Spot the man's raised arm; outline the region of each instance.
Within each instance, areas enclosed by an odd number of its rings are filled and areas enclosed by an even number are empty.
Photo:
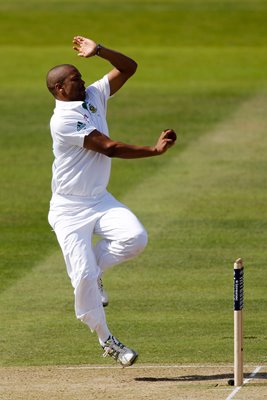
[[[97,45],[97,43],[90,39],[80,36],[76,36],[73,40],[74,48],[78,53],[78,55],[87,58],[96,55],[110,62],[115,68],[108,73],[108,77],[110,86],[110,94],[112,95],[120,89],[124,84],[135,72],[137,67],[137,63],[133,60],[127,56],[114,50],[108,49],[101,45]]]

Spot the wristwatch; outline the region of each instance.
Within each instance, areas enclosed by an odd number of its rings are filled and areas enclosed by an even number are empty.
[[[99,55],[101,48],[102,50],[102,47],[99,43],[96,48],[96,52],[95,55],[99,56],[100,54]]]

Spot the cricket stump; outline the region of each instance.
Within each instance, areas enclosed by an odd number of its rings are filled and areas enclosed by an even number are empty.
[[[243,313],[244,291],[244,269],[243,262],[241,258],[240,258],[235,261],[234,266],[234,386],[241,386],[243,383]]]

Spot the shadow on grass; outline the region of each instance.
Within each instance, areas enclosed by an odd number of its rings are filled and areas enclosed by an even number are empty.
[[[233,378],[233,374],[217,374],[213,375],[190,375],[174,377],[139,377],[135,378],[135,381],[144,382],[177,382],[198,381],[223,380]],[[255,379],[267,379],[267,373],[258,373],[252,378]],[[249,378],[251,374],[247,373],[248,374],[244,374],[244,379]]]

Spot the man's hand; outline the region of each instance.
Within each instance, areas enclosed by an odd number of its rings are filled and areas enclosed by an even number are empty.
[[[155,147],[155,148],[159,154],[165,153],[164,152],[168,149],[174,145],[176,141],[176,133],[171,129],[165,129],[161,134]]]
[[[91,57],[95,55],[97,50],[97,45],[93,40],[80,36],[75,36],[73,39],[73,49],[77,51],[79,56],[89,58],[87,57]]]

